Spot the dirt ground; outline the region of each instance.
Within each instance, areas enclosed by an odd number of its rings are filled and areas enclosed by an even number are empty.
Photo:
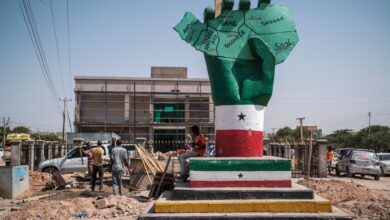
[[[0,201],[0,208],[2,207],[2,211],[0,210],[0,219],[10,220],[29,219],[33,220],[62,219],[81,219],[76,215],[86,213],[85,218],[100,219],[108,219],[126,216],[126,219],[137,218],[138,216],[149,203],[149,201],[140,195],[145,195],[145,191],[129,190],[127,187],[124,191],[123,196],[113,196],[109,173],[105,174],[105,179],[103,192],[91,194],[88,188],[89,181],[80,180],[82,174],[78,173],[63,175],[67,182],[72,182],[73,188],[53,191],[44,191],[46,184],[50,179],[50,175],[46,173],[36,172],[30,172],[30,190],[23,194],[16,200]],[[96,205],[96,200],[106,198],[109,203],[108,208],[98,209]],[[49,196],[38,200],[33,200],[37,196]],[[126,181],[123,182],[126,186]]]
[[[298,181],[298,183],[314,190],[316,194],[331,201],[333,205],[341,209],[350,215],[355,219],[390,219],[390,198],[386,195],[370,188],[349,178],[339,179],[328,178],[326,179],[313,179],[307,180],[303,179]],[[370,184],[380,184],[379,181],[370,180]]]

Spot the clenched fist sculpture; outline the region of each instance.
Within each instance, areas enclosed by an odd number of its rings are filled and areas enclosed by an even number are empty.
[[[285,60],[298,42],[298,38],[291,10],[285,6],[271,4],[269,0],[260,0],[256,8],[250,8],[250,0],[239,0],[239,10],[233,10],[234,0],[223,0],[221,15],[215,18],[215,11],[211,8],[206,8],[204,14],[204,23],[200,22],[192,13],[186,12],[183,18],[173,29],[179,33],[180,37],[204,54],[211,85],[213,99],[215,107],[216,145],[216,157],[258,157],[263,155],[263,143],[264,111],[272,95],[275,70],[275,66]]]

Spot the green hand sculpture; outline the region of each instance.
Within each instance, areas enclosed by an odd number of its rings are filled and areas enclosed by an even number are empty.
[[[260,0],[256,8],[250,9],[250,0],[240,0],[239,10],[232,11],[234,0],[224,0],[222,6],[222,14],[216,18],[213,8],[206,8],[204,14],[204,23],[200,22],[192,13],[186,12],[183,18],[173,29],[179,33],[180,37],[198,50],[204,53],[212,90],[213,100],[216,107],[216,136],[217,156],[262,156],[262,144],[257,143],[262,141],[262,137],[264,114],[264,109],[267,105],[272,95],[274,79],[275,66],[285,60],[298,42],[298,38],[291,10],[285,6],[271,4],[269,0]],[[239,125],[228,125],[236,119],[234,113],[238,117]],[[229,135],[222,135],[221,131],[230,131]],[[261,131],[260,137],[251,133]],[[239,131],[246,131],[245,135],[236,133]],[[254,146],[249,146],[253,142]]]

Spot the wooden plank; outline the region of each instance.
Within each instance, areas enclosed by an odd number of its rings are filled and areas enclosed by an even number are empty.
[[[155,199],[156,197],[156,200],[159,195],[159,192],[161,188],[163,182],[167,171],[169,166],[169,164],[171,160],[171,154],[168,159],[167,163],[165,167],[164,172],[162,176],[159,184],[157,189],[157,193],[154,196]]]

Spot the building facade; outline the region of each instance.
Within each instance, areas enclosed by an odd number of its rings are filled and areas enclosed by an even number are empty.
[[[187,78],[187,68],[181,67],[151,67],[151,78],[117,77],[95,77],[75,76],[75,119],[74,124],[76,132],[113,132],[119,135],[126,142],[134,142],[136,138],[142,137],[147,139],[147,143],[153,146],[154,150],[164,152],[181,148],[185,141],[186,135],[191,134],[190,128],[193,124],[199,126],[210,142],[214,142],[214,111],[209,80],[203,79]]]

